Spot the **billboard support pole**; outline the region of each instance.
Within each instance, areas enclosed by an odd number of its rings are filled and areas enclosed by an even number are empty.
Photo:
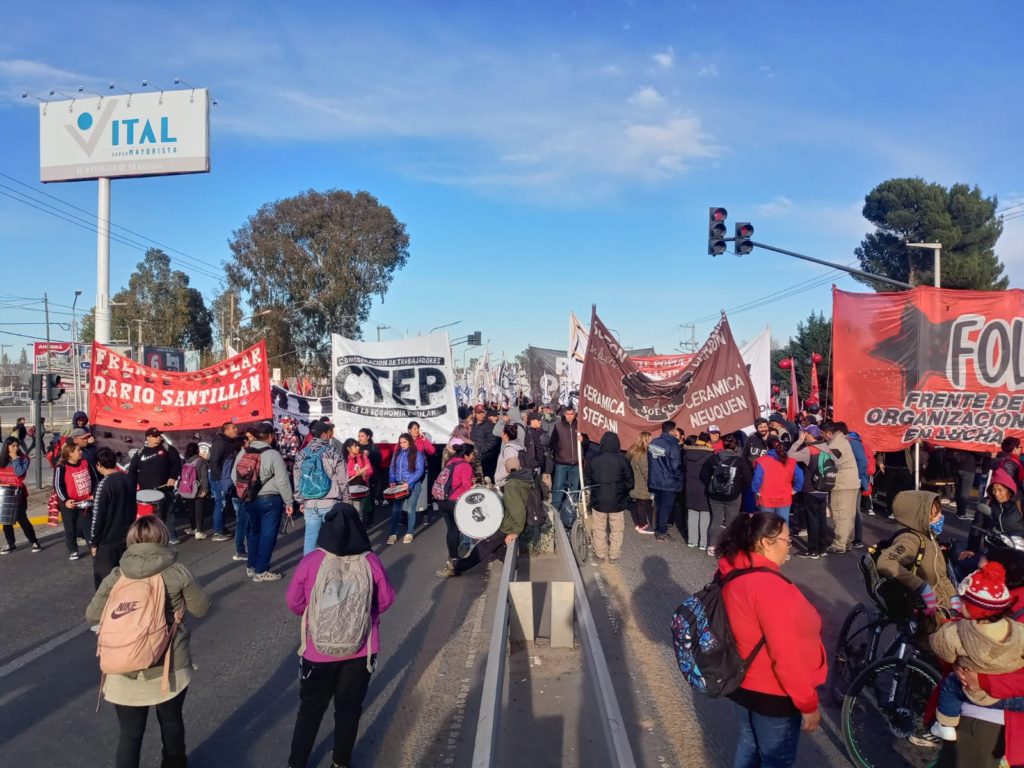
[[[110,343],[111,325],[111,318],[109,302],[109,277],[110,269],[109,262],[110,240],[110,207],[111,195],[110,178],[102,177],[98,179],[97,251],[97,280],[95,318],[95,341],[106,345]]]

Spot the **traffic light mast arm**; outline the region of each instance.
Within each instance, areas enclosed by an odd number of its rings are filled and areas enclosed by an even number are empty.
[[[839,264],[819,259],[754,241],[749,241],[753,246],[821,265],[880,282],[906,289],[913,289],[913,285]],[[731,240],[735,238],[725,238]]]

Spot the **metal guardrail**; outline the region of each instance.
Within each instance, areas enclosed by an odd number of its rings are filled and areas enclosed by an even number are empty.
[[[480,709],[477,725],[472,764],[473,768],[489,768],[493,763],[499,732],[508,638],[510,605],[509,594],[518,553],[519,540],[517,538],[506,552],[498,593],[482,689]]]
[[[609,758],[613,768],[635,768],[636,764],[606,658],[598,633],[593,614],[590,608],[581,574],[564,527],[556,516],[553,521],[556,532],[557,548],[574,584],[576,617],[585,658],[585,670],[593,675],[600,714],[605,727],[601,728],[606,738]]]

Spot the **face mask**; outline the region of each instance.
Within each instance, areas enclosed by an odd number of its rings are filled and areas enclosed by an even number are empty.
[[[944,515],[940,515],[937,521],[930,523],[929,528],[932,533],[937,536],[941,534],[944,526]]]

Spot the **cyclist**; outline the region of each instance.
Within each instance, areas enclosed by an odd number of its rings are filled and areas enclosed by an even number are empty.
[[[947,575],[946,561],[936,538],[943,530],[943,518],[938,494],[925,491],[904,491],[898,495],[893,503],[894,517],[904,527],[878,553],[877,568],[880,575],[892,578],[912,593],[916,593],[924,603],[924,615],[932,618],[941,609],[947,616],[959,613],[959,595]],[[930,627],[921,627],[926,632],[933,631],[937,622]]]

